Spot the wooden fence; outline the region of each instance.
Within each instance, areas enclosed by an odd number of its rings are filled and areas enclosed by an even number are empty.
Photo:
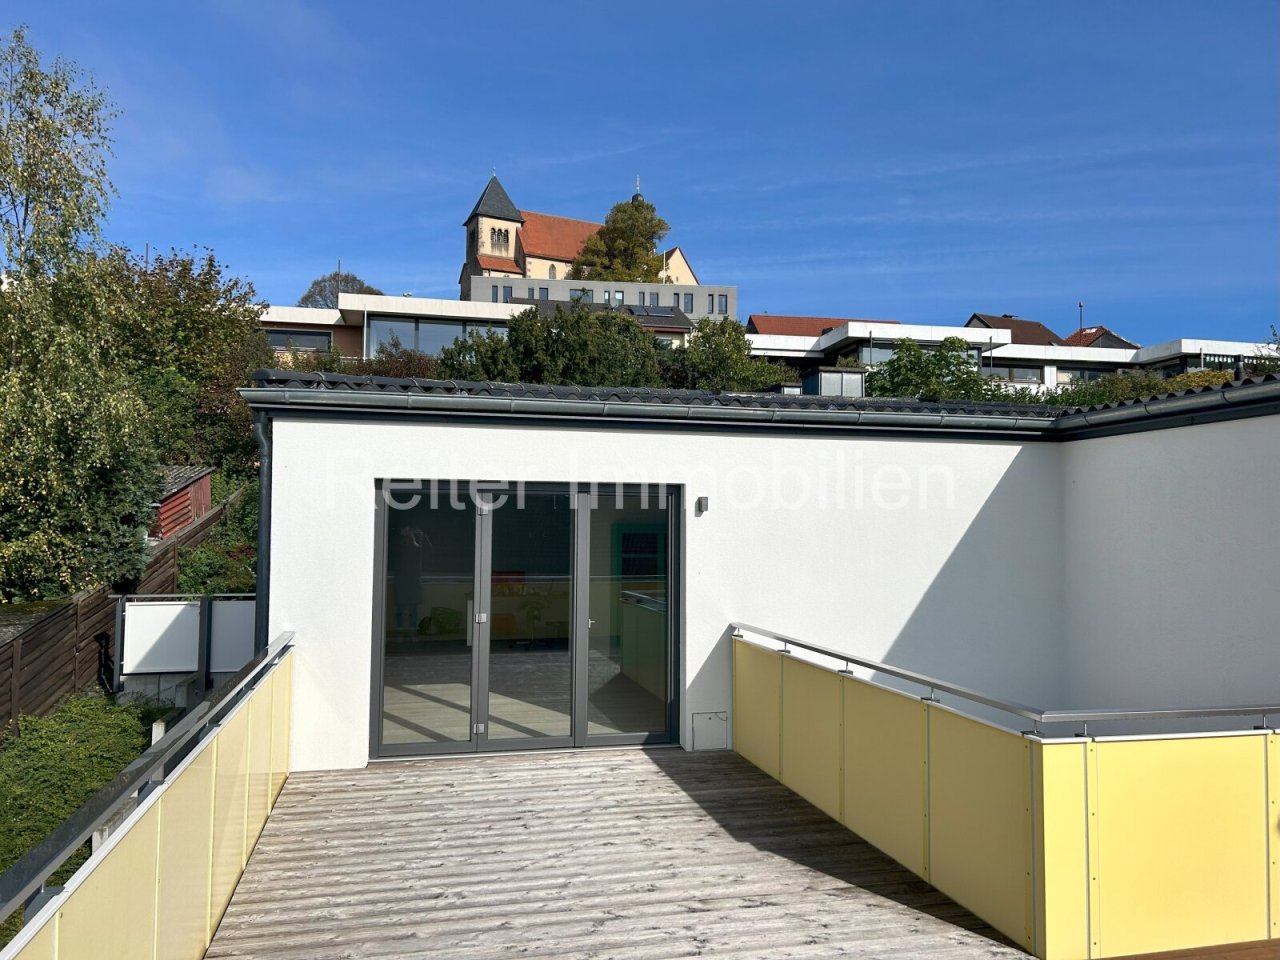
[[[100,587],[80,592],[4,644],[0,644],[0,730],[21,715],[42,715],[52,711],[66,696],[99,683],[109,686],[115,654],[115,602],[108,587]],[[204,542],[242,494],[239,490],[194,523],[158,544],[135,592],[140,594],[175,593],[179,552]]]

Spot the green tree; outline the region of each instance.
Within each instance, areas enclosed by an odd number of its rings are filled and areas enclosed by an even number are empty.
[[[254,369],[273,365],[273,355],[258,325],[263,311],[251,283],[230,275],[210,251],[197,255],[174,251],[145,260],[115,247],[95,263],[100,282],[122,306],[114,315],[114,331],[130,370],[154,417],[161,454],[166,462],[208,464],[238,473],[250,473],[258,455],[251,434],[251,414],[238,393]]]
[[[534,307],[511,317],[505,338],[496,333],[473,333],[443,350],[440,359],[441,374],[449,378],[560,385],[605,386],[656,386],[662,384],[652,336],[630,315],[609,311],[591,311],[583,304],[556,305],[552,315],[543,315]]]
[[[66,267],[57,274],[10,278],[0,293],[0,334],[10,345],[0,385],[0,525],[0,601],[56,596],[99,583],[112,583],[138,575],[148,559],[145,536],[161,486],[152,415],[135,385],[112,330],[120,303],[99,280],[90,260]]]
[[[354,274],[347,272],[339,272],[335,270],[312,281],[307,290],[298,300],[297,306],[317,308],[338,308],[340,292],[371,295],[383,295],[383,291],[368,284]]]
[[[655,207],[637,193],[629,200],[616,204],[610,211],[600,229],[587,240],[568,274],[568,279],[655,282],[663,268],[663,258],[656,248],[669,230],[669,225],[658,215]]]
[[[106,175],[106,157],[110,152],[109,124],[115,115],[105,95],[72,64],[57,58],[45,69],[37,52],[28,44],[25,27],[18,27],[0,48],[0,229],[3,233],[3,269],[10,275],[36,270],[46,271],[77,251],[83,239],[97,237],[100,220],[115,190]]]
[[[960,337],[948,337],[935,348],[926,352],[915,340],[901,339],[895,345],[895,355],[869,372],[865,380],[868,396],[940,400],[966,400],[975,401],[1006,398],[1001,385],[984,377],[978,364],[969,353],[970,345]]]
[[[750,342],[742,325],[729,317],[714,318],[704,317],[695,324],[687,346],[682,352],[687,354],[690,386],[696,389],[718,391],[747,392],[764,390],[782,383],[783,375],[779,368],[765,359],[752,356]]]

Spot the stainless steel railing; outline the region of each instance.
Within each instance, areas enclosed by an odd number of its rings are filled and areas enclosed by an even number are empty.
[[[163,780],[201,740],[209,729],[215,726],[262,681],[291,648],[294,634],[290,631],[279,635],[268,650],[260,651],[240,672],[209,694],[113,780],[102,788],[71,816],[0,875],[0,923],[21,906],[31,906],[37,902],[49,877],[100,828],[114,820],[121,811],[131,809],[153,785]]]
[[[929,688],[931,701],[938,692],[947,693],[1033,722],[1033,732],[1039,733],[1042,725],[1053,723],[1081,723],[1083,733],[1087,735],[1087,723],[1095,721],[1202,719],[1260,716],[1262,727],[1267,726],[1268,715],[1280,715],[1280,703],[1254,704],[1188,708],[1134,709],[1046,710],[990,695],[918,672],[828,648],[760,627],[736,621],[729,625],[736,631],[761,636],[781,644],[784,653],[795,647],[845,663],[845,672],[856,666],[917,684]]]

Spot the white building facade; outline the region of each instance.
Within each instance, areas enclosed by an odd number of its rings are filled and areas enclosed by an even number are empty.
[[[1136,407],[1053,415],[1023,407],[942,408],[906,402],[512,387],[366,383],[327,376],[280,373],[246,391],[265,437],[263,637],[293,630],[297,649],[293,759],[295,769],[357,768],[378,757],[667,741],[692,750],[727,746],[731,710],[730,623],[745,621],[1007,698],[1052,707],[1200,705],[1273,699],[1280,655],[1268,632],[1280,615],[1270,581],[1280,561],[1280,546],[1265,525],[1246,522],[1241,505],[1265,503],[1280,467],[1280,385],[1275,379]],[[1230,529],[1237,563],[1214,563],[1193,548],[1203,535]],[[1161,556],[1134,562],[1155,535]]]

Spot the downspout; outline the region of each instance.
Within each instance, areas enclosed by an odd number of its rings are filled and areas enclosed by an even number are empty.
[[[272,430],[269,412],[259,410],[254,412],[253,432],[259,446],[259,508],[256,566],[255,638],[254,645],[255,654],[265,651],[268,645],[270,586],[271,502],[272,476]]]

